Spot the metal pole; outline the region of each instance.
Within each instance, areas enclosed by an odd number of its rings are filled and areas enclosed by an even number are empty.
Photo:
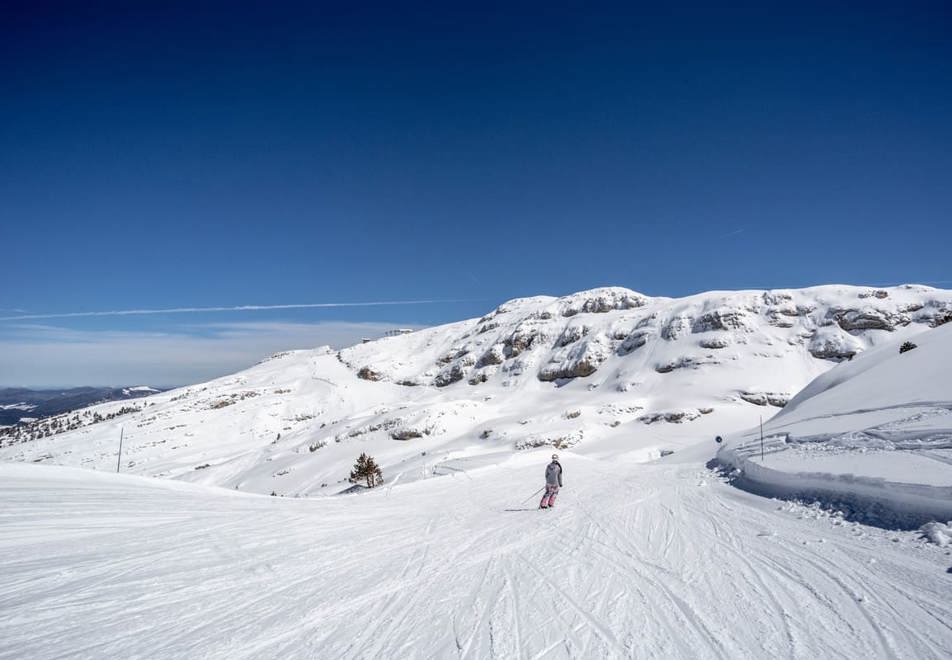
[[[763,429],[763,425],[762,414],[760,417],[760,432],[761,448],[761,452],[762,464],[764,461],[764,442]]]
[[[124,431],[124,427],[121,427],[119,453],[117,460],[117,474],[120,470],[122,448]]]
[[[527,501],[532,498],[544,489],[546,487],[542,487],[536,491],[524,500],[521,503],[521,504],[526,502]]]

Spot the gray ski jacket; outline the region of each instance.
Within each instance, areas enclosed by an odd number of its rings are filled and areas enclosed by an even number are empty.
[[[558,461],[554,460],[547,465],[545,473],[546,483],[548,485],[555,485],[562,486],[562,467]]]

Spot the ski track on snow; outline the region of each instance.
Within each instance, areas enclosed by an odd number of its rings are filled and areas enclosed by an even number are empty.
[[[4,579],[0,587],[0,658],[127,657],[255,658],[259,657],[430,658],[895,657],[944,658],[952,646],[952,614],[945,554],[933,546],[892,542],[893,533],[777,511],[777,503],[734,490],[698,465],[641,465],[636,471],[593,460],[566,458],[567,483],[554,510],[503,513],[541,474],[534,466],[497,466],[474,471],[470,479],[438,478],[350,497],[312,501],[239,495],[216,490],[162,488],[137,479],[114,480],[98,475],[87,483],[60,477],[75,472],[58,468],[0,465],[0,550]]]

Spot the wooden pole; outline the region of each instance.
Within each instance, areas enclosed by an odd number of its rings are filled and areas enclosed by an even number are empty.
[[[121,427],[119,453],[117,460],[117,473],[120,473],[121,458],[123,439],[124,431],[124,427]]]
[[[762,464],[764,461],[764,442],[763,429],[763,425],[762,414],[760,417],[760,432],[761,448],[761,452]]]

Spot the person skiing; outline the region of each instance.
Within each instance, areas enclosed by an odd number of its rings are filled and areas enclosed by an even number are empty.
[[[552,460],[547,466],[545,472],[546,485],[545,486],[545,492],[540,503],[539,508],[544,509],[554,507],[557,494],[562,484],[562,478],[563,470],[561,465],[558,460],[558,454],[552,454]]]

